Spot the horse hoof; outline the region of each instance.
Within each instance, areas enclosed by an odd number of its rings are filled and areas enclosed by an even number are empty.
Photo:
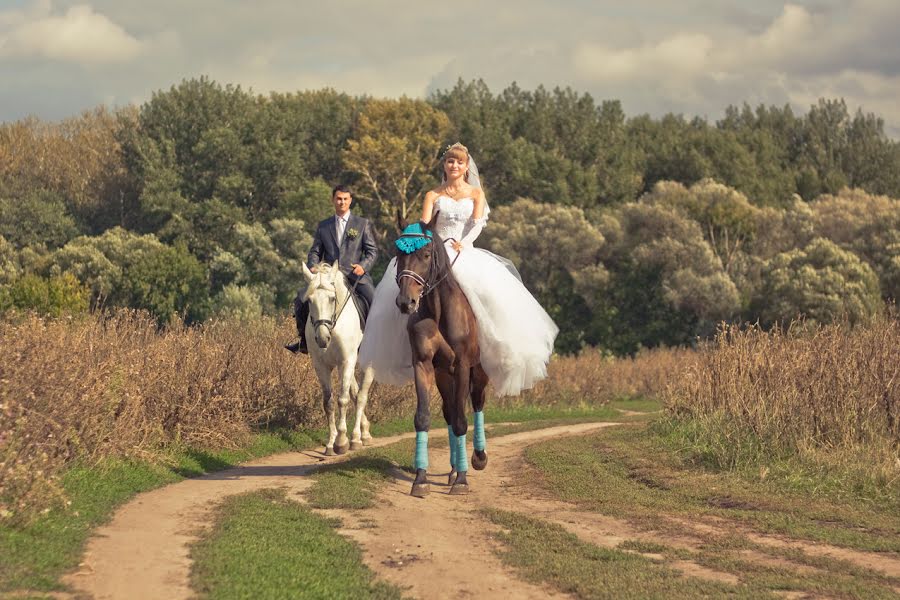
[[[350,449],[351,451],[355,451],[359,450],[363,448],[363,443],[360,441],[351,441],[350,445]]]
[[[430,490],[430,484],[426,483],[414,483],[411,492],[411,496],[420,498],[424,498],[429,494]]]
[[[336,445],[335,444],[334,449],[335,454],[340,455],[347,453],[349,449],[349,445]]]
[[[362,441],[363,445],[368,445],[372,444],[373,436],[369,435],[370,436],[364,436],[362,437]]]
[[[448,485],[452,486],[455,482],[458,476],[458,474],[456,470],[452,469],[448,475]]]
[[[483,470],[487,466],[488,460],[487,455],[485,451],[481,451],[475,450],[472,455],[471,460],[472,467],[476,470]]]
[[[327,456],[335,456],[335,451],[330,447],[326,447],[325,454]]]
[[[469,487],[467,483],[454,483],[450,490],[450,495],[467,495],[469,492]]]

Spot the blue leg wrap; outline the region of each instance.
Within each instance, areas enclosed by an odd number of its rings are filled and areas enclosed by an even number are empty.
[[[428,466],[428,431],[418,431],[416,434],[416,445],[414,461],[414,465],[416,469],[423,469],[427,470]]]
[[[466,435],[462,435],[457,437],[457,463],[456,468],[458,472],[464,472],[468,470],[468,465],[466,443]]]
[[[475,450],[484,451],[486,447],[486,439],[484,425],[484,415],[482,411],[474,412],[474,426],[475,428],[473,441]]]
[[[457,436],[453,432],[452,426],[448,425],[448,435],[450,454],[450,463],[452,469],[456,469],[458,451],[457,440]]]

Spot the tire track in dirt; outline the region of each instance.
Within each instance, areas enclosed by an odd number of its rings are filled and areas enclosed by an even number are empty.
[[[470,495],[450,496],[445,482],[449,458],[447,448],[430,449],[432,493],[424,500],[409,496],[412,477],[398,468],[381,488],[374,507],[360,510],[316,510],[321,515],[339,517],[343,525],[339,532],[361,544],[365,563],[382,579],[400,586],[413,596],[425,598],[467,598],[472,597],[561,598],[569,596],[522,581],[498,559],[497,528],[478,511],[485,508],[508,510],[557,523],[583,540],[610,549],[627,540],[654,542],[677,548],[697,550],[701,541],[689,535],[675,536],[635,528],[624,520],[584,510],[553,498],[525,478],[526,468],[522,452],[527,445],[558,437],[587,434],[617,424],[596,422],[558,426],[488,439],[489,464],[485,471],[469,471]],[[111,523],[99,529],[89,542],[81,568],[64,579],[72,587],[95,598],[187,598],[191,597],[189,548],[209,522],[211,511],[225,496],[267,488],[282,488],[299,501],[313,482],[308,476],[316,467],[352,458],[353,454],[327,459],[318,451],[279,454],[229,470],[181,482],[140,495],[117,511]],[[900,562],[873,554],[816,545],[822,551],[893,575]],[[685,575],[738,584],[738,577],[686,560],[666,562]],[[408,434],[374,440],[373,446],[384,446],[412,436]],[[716,531],[725,524],[690,523]],[[790,541],[808,547],[810,542]]]
[[[78,570],[64,577],[63,581],[79,592],[88,594],[97,600],[114,599],[157,599],[178,600],[191,597],[193,593],[189,585],[191,562],[189,558],[190,546],[209,523],[212,509],[227,496],[267,488],[287,488],[289,495],[300,494],[313,483],[308,474],[318,466],[351,458],[352,454],[326,459],[322,452],[304,451],[277,454],[230,469],[183,481],[140,494],[116,511],[111,522],[99,528],[90,539]],[[408,438],[411,434],[374,439],[370,447],[382,446]]]

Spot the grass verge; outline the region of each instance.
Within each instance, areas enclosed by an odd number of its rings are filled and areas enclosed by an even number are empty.
[[[0,524],[0,592],[19,590],[53,591],[66,589],[59,581],[62,574],[76,566],[85,542],[94,528],[109,520],[114,510],[135,495],[182,479],[232,467],[241,462],[279,452],[316,446],[323,433],[319,431],[255,433],[242,447],[217,452],[188,448],[173,451],[163,462],[120,459],[108,459],[97,465],[72,467],[62,475],[62,484],[68,499],[67,507],[49,510],[27,524],[20,526]]]
[[[550,585],[562,592],[585,598],[626,600],[631,599],[664,599],[709,597],[748,598],[777,598],[760,589],[682,576],[680,572],[637,554],[616,549],[602,548],[582,541],[558,525],[511,512],[488,509],[486,514],[490,521],[502,528],[499,538],[505,548],[499,552],[503,561],[517,570],[523,578],[536,583]]]
[[[83,547],[92,530],[109,519],[116,508],[137,494],[186,478],[232,467],[241,462],[279,452],[314,447],[322,443],[324,431],[314,431],[257,433],[241,448],[213,452],[194,448],[182,448],[173,452],[162,462],[120,459],[109,459],[97,465],[72,467],[62,475],[62,486],[69,500],[68,506],[50,510],[23,526],[0,523],[0,593],[20,590],[53,591],[66,589],[59,581],[62,574],[76,566]],[[368,450],[346,462],[326,467],[316,476],[317,483],[308,494],[313,506],[341,508],[360,508],[371,505],[379,482],[395,465],[410,469],[414,443],[410,440],[383,448]],[[488,418],[495,422],[523,421],[519,424],[498,426],[488,434],[495,435],[567,422],[622,418],[622,414],[605,406],[595,407],[525,407],[488,409]],[[377,438],[412,430],[411,416],[372,425],[372,432]],[[438,447],[446,444],[445,436],[435,435],[431,445]]]
[[[847,499],[847,490],[833,481],[811,488],[807,478],[797,476],[804,466],[785,459],[774,460],[767,471],[713,469],[684,446],[684,432],[677,429],[679,425],[662,421],[650,424],[635,422],[582,437],[554,440],[529,447],[525,453],[526,459],[537,471],[535,480],[554,496],[589,509],[628,520],[638,528],[693,538],[697,546],[690,559],[716,570],[728,572],[771,591],[795,590],[848,598],[895,598],[900,579],[832,557],[812,556],[800,550],[754,543],[747,532],[774,533],[858,550],[900,553],[900,520],[893,499],[865,497]],[[759,561],[745,560],[747,553],[765,554],[771,564],[762,566]],[[713,525],[699,529],[693,524]]]
[[[359,547],[337,534],[334,521],[320,517],[301,505],[286,498],[282,490],[263,490],[229,497],[217,508],[214,527],[192,548],[192,586],[202,598],[229,599],[233,598],[290,599],[296,598],[311,599],[354,598],[392,599],[403,597],[399,588],[375,580],[374,575],[362,562]]]
[[[388,478],[391,471],[397,467],[413,473],[412,462],[415,440],[409,439],[384,447],[365,450],[355,455],[349,460],[321,467],[313,476],[315,483],[307,492],[307,499],[313,507],[322,508],[362,509],[372,506],[380,483]],[[619,411],[605,405],[597,407],[584,406],[575,408],[526,406],[520,407],[488,409],[486,417],[498,425],[487,424],[487,438],[571,423],[602,420],[631,421],[634,417],[624,415]],[[443,424],[442,419],[433,420],[429,446],[433,448],[446,447],[447,439],[444,428],[438,429],[437,424]],[[472,442],[472,431],[468,437],[469,449]],[[623,401],[621,406],[631,406],[630,401]],[[643,401],[642,405],[657,406]],[[413,429],[410,424],[406,431]]]

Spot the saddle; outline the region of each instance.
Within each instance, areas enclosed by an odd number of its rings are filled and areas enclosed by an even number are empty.
[[[367,318],[370,307],[367,301],[355,291],[353,292],[352,298],[360,317],[360,325],[362,330],[364,331]]]

